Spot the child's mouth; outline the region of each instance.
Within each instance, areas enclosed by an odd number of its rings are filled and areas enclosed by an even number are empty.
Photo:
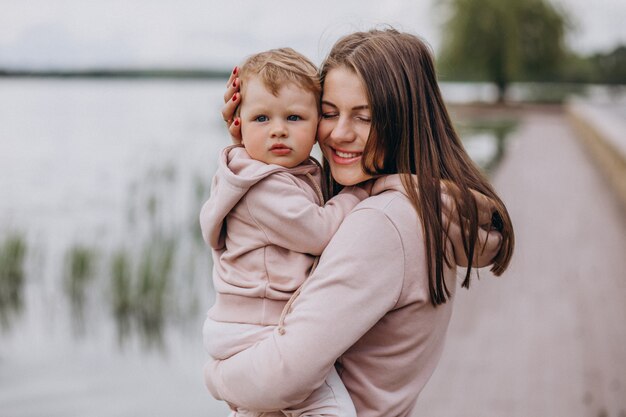
[[[274,154],[279,156],[283,156],[289,154],[291,151],[291,149],[285,145],[281,144],[275,144],[270,148],[270,152]]]

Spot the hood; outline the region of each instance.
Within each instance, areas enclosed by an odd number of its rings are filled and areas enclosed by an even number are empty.
[[[252,159],[242,145],[234,145],[223,149],[218,160],[218,167],[211,186],[211,196],[202,208],[200,216],[201,227],[204,240],[214,249],[223,248],[225,235],[224,221],[227,215],[251,188],[260,181],[272,174],[280,172],[285,172],[295,175],[315,174],[319,170],[319,166],[312,158],[293,168],[288,168],[272,164],[268,164]]]

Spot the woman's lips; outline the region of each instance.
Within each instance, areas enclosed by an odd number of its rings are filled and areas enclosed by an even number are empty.
[[[270,148],[270,152],[274,154],[279,156],[283,156],[288,154],[292,151],[291,150],[290,148],[284,145],[280,144],[275,144]]]
[[[351,152],[330,147],[331,151],[331,155],[334,162],[338,164],[345,165],[353,164],[361,159],[362,152]]]

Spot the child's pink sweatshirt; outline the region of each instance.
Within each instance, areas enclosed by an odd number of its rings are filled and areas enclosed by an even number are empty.
[[[210,197],[201,210],[200,221],[204,240],[212,247],[214,264],[213,279],[217,300],[208,315],[215,321],[268,325],[276,325],[284,306],[294,292],[306,279],[316,256],[320,255],[348,213],[369,194],[359,187],[349,187],[324,205],[319,191],[320,167],[310,159],[292,169],[264,163],[251,158],[242,146],[230,146],[221,153],[212,185]]]
[[[340,375],[352,397],[359,417],[410,416],[418,395],[435,369],[441,355],[452,310],[456,285],[456,267],[445,269],[445,279],[453,297],[444,304],[434,307],[430,302],[426,259],[420,218],[404,193],[399,175],[390,175],[378,179],[374,185],[372,196],[360,203],[344,221],[323,253],[317,268],[302,289],[285,321],[283,334],[275,330],[272,336],[223,361],[209,361],[205,369],[205,380],[208,388],[215,397],[249,409],[262,410],[284,409],[303,400],[322,383],[329,370],[340,356]],[[448,241],[448,252],[452,256],[452,245]],[[500,239],[496,231],[492,239]]]

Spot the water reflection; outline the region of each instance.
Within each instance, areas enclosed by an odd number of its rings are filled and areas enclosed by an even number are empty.
[[[507,139],[516,128],[519,120],[511,118],[485,119],[476,118],[475,119],[463,120],[457,122],[457,127],[463,140],[465,146],[475,162],[488,174],[492,172],[498,165],[505,155]]]
[[[12,322],[19,314],[23,308],[23,290],[25,278],[24,263],[27,248],[25,239],[20,233],[6,237],[0,248],[0,328],[3,330],[8,330]]]

